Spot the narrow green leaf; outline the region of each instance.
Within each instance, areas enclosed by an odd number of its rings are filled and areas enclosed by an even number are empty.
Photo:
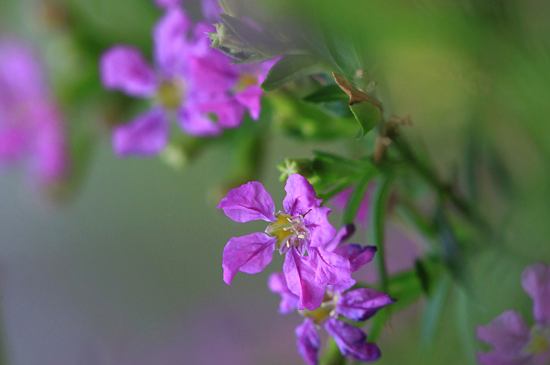
[[[464,353],[469,364],[473,365],[477,364],[476,355],[475,357],[476,348],[475,325],[472,325],[471,314],[469,308],[469,302],[467,293],[463,290],[459,289],[457,292],[458,296],[456,308],[457,311],[456,316],[457,324],[465,349]]]
[[[446,274],[439,282],[436,290],[428,302],[424,309],[421,333],[421,344],[426,347],[432,344],[437,331],[447,302],[452,288],[452,279]]]
[[[265,80],[261,86],[264,91],[273,91],[283,86],[287,83],[301,77],[309,75],[321,71],[321,66],[318,61],[318,60],[310,56],[302,55],[290,55],[282,58],[271,68]]]
[[[275,38],[267,34],[263,33],[246,23],[227,14],[220,14],[220,16],[226,25],[241,39],[259,52],[267,56],[274,57],[278,56],[284,53],[284,46]]]
[[[332,337],[329,341],[327,350],[324,356],[320,360],[320,365],[346,365],[346,359],[342,355],[338,347]]]
[[[322,103],[338,101],[349,101],[349,97],[339,86],[335,84],[331,84],[323,87],[314,92],[303,99],[305,101],[313,103]]]
[[[391,295],[388,291],[388,276],[385,263],[384,240],[385,220],[389,195],[393,179],[393,173],[387,173],[381,178],[374,194],[372,203],[371,226],[371,242],[375,244],[378,248],[376,256],[377,258],[378,268],[381,281],[381,287],[383,291]]]
[[[345,208],[343,213],[342,222],[343,226],[354,222],[355,216],[363,200],[364,195],[368,185],[374,176],[375,171],[371,170],[366,173],[357,184],[351,195],[348,200]]]
[[[321,25],[321,29],[324,42],[329,53],[336,66],[346,75],[351,76],[359,66],[357,60],[357,53],[353,45],[351,38],[344,32],[339,32],[339,34],[334,34],[334,27],[329,31],[327,25]]]
[[[381,111],[379,107],[369,102],[366,101],[350,105],[350,108],[357,121],[359,122],[361,129],[361,133],[360,137],[364,136],[369,132],[377,125],[380,120],[381,116]]]

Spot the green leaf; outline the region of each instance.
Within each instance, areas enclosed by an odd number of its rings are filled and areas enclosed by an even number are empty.
[[[381,116],[381,111],[379,107],[369,102],[366,101],[350,105],[350,108],[357,121],[359,122],[361,129],[361,133],[360,137],[364,136],[369,132],[377,125],[380,120]]]
[[[377,172],[374,168],[369,170],[357,184],[354,190],[348,200],[345,208],[343,214],[342,221],[342,225],[350,224],[354,222],[355,216],[363,200],[365,192],[369,183]]]
[[[284,45],[275,38],[267,34],[263,33],[246,23],[227,14],[220,14],[220,16],[226,25],[241,39],[259,52],[267,56],[274,57],[278,56],[284,53]]]
[[[377,259],[379,273],[381,280],[381,290],[389,294],[388,289],[388,276],[385,263],[384,250],[384,239],[385,221],[388,201],[394,174],[388,173],[381,178],[374,194],[372,203],[371,226],[371,242],[377,246],[378,250],[376,255]]]
[[[265,80],[261,86],[264,91],[273,91],[283,86],[287,83],[301,77],[316,73],[321,71],[321,66],[317,59],[310,56],[302,55],[289,55],[279,60],[270,70]]]
[[[346,359],[342,355],[339,349],[334,340],[334,339],[330,338],[327,350],[324,356],[320,360],[320,365],[346,365]]]
[[[349,97],[339,86],[335,84],[331,84],[323,87],[314,92],[303,99],[305,101],[313,103],[322,103],[338,101],[349,101]]]
[[[456,308],[457,312],[456,314],[457,326],[463,342],[463,346],[465,347],[465,356],[468,360],[468,363],[473,365],[477,364],[475,353],[476,353],[476,348],[475,325],[472,325],[472,317],[469,308],[469,302],[467,293],[463,290],[458,289],[458,296]]]
[[[426,347],[432,344],[440,323],[445,306],[451,292],[452,285],[452,281],[448,275],[445,275],[439,282],[436,290],[428,302],[424,309],[424,313],[421,332],[421,344]]]
[[[321,26],[322,35],[327,49],[336,66],[338,66],[343,73],[351,77],[355,71],[359,68],[357,53],[349,36],[346,32],[339,32],[339,34],[334,34],[334,26],[329,32],[327,24]]]

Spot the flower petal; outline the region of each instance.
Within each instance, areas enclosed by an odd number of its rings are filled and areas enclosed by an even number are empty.
[[[534,303],[533,312],[535,320],[539,323],[545,326],[550,325],[550,266],[540,263],[536,263],[527,267],[522,274],[521,278],[521,282],[524,289],[531,297]]]
[[[0,164],[10,164],[19,161],[24,155],[26,151],[27,143],[27,134],[23,129],[19,128],[2,128],[0,131]]]
[[[355,230],[355,225],[351,223],[343,226],[331,240],[325,244],[322,248],[327,251],[333,252],[339,245],[347,240],[354,234]]]
[[[173,77],[177,73],[184,73],[187,63],[187,54],[188,50],[187,41],[187,33],[191,27],[191,22],[184,11],[179,7],[171,7],[159,21],[153,31],[155,59],[160,68],[163,73],[165,78]]]
[[[201,137],[214,137],[220,135],[223,131],[222,127],[217,123],[207,114],[203,113],[199,110],[192,108],[181,108],[177,114],[178,124],[183,131],[192,136]]]
[[[281,301],[279,307],[279,313],[286,314],[291,312],[297,309],[299,301],[298,296],[294,295],[288,288],[286,280],[284,273],[280,272],[270,274],[268,281],[268,287],[270,291],[281,296]]]
[[[126,156],[130,155],[145,156],[157,155],[167,144],[169,136],[169,123],[165,113],[161,108],[155,108],[146,113],[139,116],[128,124],[118,126],[114,129],[112,141],[115,152],[118,156]]]
[[[250,274],[255,274],[260,272],[271,262],[275,248],[276,238],[267,235],[263,233],[254,233],[246,236],[231,238],[225,247],[223,253],[223,262],[222,262],[224,282],[230,285],[233,278],[237,271],[241,271]]]
[[[496,353],[511,354],[519,354],[524,347],[528,344],[530,337],[530,330],[525,323],[521,315],[514,311],[506,311],[492,321],[486,326],[477,326],[477,338],[493,346]]]
[[[351,272],[354,272],[358,270],[363,266],[368,263],[372,261],[377,250],[376,246],[363,246],[356,244],[346,244],[335,249],[334,252],[340,255],[346,257],[350,261],[351,267]]]
[[[259,86],[255,85],[251,85],[242,91],[235,94],[236,101],[243,105],[247,109],[249,113],[251,118],[256,121],[259,119],[261,111],[261,99],[264,93],[264,92]]]
[[[306,363],[310,365],[318,365],[318,352],[320,348],[321,342],[319,335],[315,327],[314,322],[312,318],[306,318],[303,323],[296,328],[295,332],[297,339],[297,347],[300,354]]]
[[[315,280],[320,283],[330,285],[349,283],[351,280],[350,262],[346,258],[334,253],[314,248],[310,248],[308,251],[312,260],[312,264],[316,271]]]
[[[101,81],[105,88],[115,90],[120,90],[131,96],[140,97],[150,97],[155,94],[157,87],[157,79],[155,73],[147,62],[143,57],[139,50],[128,46],[115,46],[104,53],[101,58],[100,63],[100,71]]]
[[[237,222],[248,222],[254,220],[264,220],[270,222],[274,222],[278,219],[274,216],[275,206],[272,198],[260,182],[252,181],[231,190],[225,198],[223,198],[217,208],[222,209],[227,216]]]
[[[223,13],[223,11],[217,0],[202,0],[201,2],[202,8],[202,12],[205,19],[208,20],[213,23],[218,23],[222,21],[219,15]]]
[[[287,213],[293,216],[302,215],[306,213],[311,209],[319,207],[323,199],[317,199],[315,191],[313,187],[306,178],[298,174],[294,174],[289,176],[286,182],[285,189],[287,194],[283,201],[284,208]]]
[[[164,8],[168,8],[178,4],[181,3],[181,0],[154,0],[155,4],[159,7]]]
[[[316,273],[311,263],[311,258],[302,256],[298,253],[295,247],[291,246],[290,250],[287,252],[283,268],[289,290],[300,298],[299,305],[300,310],[304,309],[315,310],[320,306],[323,300],[326,285],[316,282],[315,277]]]
[[[366,343],[366,334],[360,329],[343,322],[330,318],[325,322],[325,328],[327,332],[335,341],[343,356],[349,359],[364,361],[373,361],[379,358],[381,354],[379,348],[373,343]]]
[[[342,293],[351,288],[356,284],[356,280],[352,278],[351,279],[348,283],[332,285],[328,285],[326,290],[330,290],[335,293]]]
[[[231,90],[237,83],[239,79],[239,73],[237,67],[231,64],[233,60],[221,52],[210,47],[211,43],[208,33],[215,32],[215,28],[204,23],[200,23],[196,25],[194,32],[194,38],[188,59],[189,71],[189,81],[193,88],[199,89],[203,92],[226,92]]]
[[[303,219],[305,225],[309,231],[310,239],[310,247],[323,247],[325,244],[333,239],[337,232],[336,230],[328,220],[328,216],[332,209],[325,207],[313,208]]]
[[[525,354],[521,353],[515,354],[509,354],[497,353],[493,352],[489,353],[478,352],[476,356],[479,363],[483,365],[531,365],[536,363],[532,362],[533,355],[529,354]]]
[[[373,289],[361,288],[341,294],[338,298],[336,309],[337,313],[355,321],[364,321],[373,316],[381,308],[396,301],[391,299],[388,294],[379,292]]]

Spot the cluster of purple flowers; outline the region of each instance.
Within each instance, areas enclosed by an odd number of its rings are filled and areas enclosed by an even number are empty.
[[[237,271],[253,274],[261,272],[271,261],[275,248],[282,254],[286,254],[282,272],[272,274],[269,281],[269,289],[281,296],[280,313],[288,313],[299,308],[307,319],[296,330],[299,351],[309,364],[317,364],[320,340],[315,326],[323,323],[326,330],[335,340],[343,355],[351,359],[371,361],[380,357],[380,350],[373,344],[365,342],[366,336],[362,330],[338,319],[338,314],[354,321],[363,321],[375,314],[378,309],[394,302],[387,294],[364,288],[347,291],[356,284],[351,274],[373,259],[376,247],[353,244],[340,245],[354,232],[353,225],[344,226],[338,233],[327,219],[331,209],[319,206],[322,201],[316,197],[313,186],[302,175],[294,174],[287,179],[285,190],[287,194],[283,202],[284,210],[276,212],[273,200],[260,182],[250,182],[230,191],[217,207],[236,222],[246,222],[254,220],[264,220],[270,223],[265,232],[230,239],[223,252],[224,281],[229,285]]]
[[[220,52],[211,48],[208,34],[215,31],[214,26],[203,22],[193,25],[183,10],[177,5],[178,1],[160,1],[156,3],[166,8],[166,12],[155,27],[153,31],[155,68],[151,67],[139,50],[131,46],[117,45],[105,52],[100,62],[100,72],[103,85],[108,89],[121,91],[133,97],[150,99],[152,103],[150,110],[137,117],[129,123],[115,128],[113,136],[113,146],[118,156],[132,155],[145,156],[156,155],[165,148],[169,140],[170,130],[170,118],[175,117],[181,130],[190,135],[200,137],[212,137],[220,135],[224,129],[237,128],[242,122],[246,110],[255,121],[259,118],[263,93],[259,86],[265,78],[271,63],[248,65],[231,65],[232,59]]]
[[[375,344],[366,342],[367,335],[359,328],[337,318],[342,316],[352,321],[361,322],[371,318],[379,309],[394,302],[388,295],[369,288],[349,289],[355,285],[353,278],[350,283],[337,285],[330,285],[326,287],[324,298],[319,308],[313,311],[301,310],[300,312],[305,318],[302,324],[296,328],[297,344],[299,352],[306,362],[311,365],[318,365],[318,353],[321,342],[317,329],[318,326],[323,325],[326,331],[334,340],[343,356],[350,359],[362,361],[374,361],[380,357],[380,350]],[[362,266],[371,261],[376,251],[375,247],[365,247],[355,244],[340,244],[353,233],[352,226],[344,226],[334,239],[330,241],[326,248],[349,259],[352,272],[359,270]],[[274,273],[269,277],[268,286],[271,291],[282,296],[278,311],[282,314],[286,314],[298,309],[299,298],[289,290],[283,273]]]
[[[49,185],[58,182],[66,176],[68,169],[68,156],[65,123],[51,95],[41,62],[31,47],[23,42],[15,39],[2,39],[0,43],[0,165],[10,165],[26,160],[28,164],[33,181],[37,181],[41,185]]]
[[[512,310],[505,312],[484,327],[478,327],[477,332],[478,339],[492,345],[494,350],[489,353],[479,353],[477,358],[480,363],[486,365],[545,365],[550,363],[550,266],[541,263],[537,263],[527,267],[521,277],[521,282],[524,289],[534,301],[533,314],[536,323],[532,328],[528,327],[520,314]]]

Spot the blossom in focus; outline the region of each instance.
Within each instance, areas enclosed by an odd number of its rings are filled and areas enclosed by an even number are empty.
[[[223,256],[224,281],[229,285],[237,271],[253,274],[261,272],[272,260],[273,253],[276,249],[282,254],[286,254],[283,269],[288,289],[299,298],[298,305],[300,309],[316,309],[322,303],[326,285],[351,283],[351,269],[349,260],[343,256],[324,250],[324,245],[330,242],[337,232],[327,219],[331,209],[320,206],[322,200],[316,198],[313,186],[302,175],[294,174],[287,179],[285,190],[287,194],[283,202],[284,210],[276,213],[272,198],[260,182],[250,182],[232,190],[228,194],[219,204],[218,209],[223,209],[226,215],[237,222],[248,222],[254,220],[264,220],[270,223],[264,233],[254,233],[246,236],[231,238],[224,249]]]
[[[318,364],[318,354],[321,344],[318,329],[322,326],[333,339],[345,358],[362,361],[373,361],[380,357],[380,351],[375,344],[366,342],[366,334],[359,328],[338,319],[339,315],[353,321],[362,322],[373,316],[381,308],[394,302],[388,295],[372,289],[364,288],[349,290],[356,282],[351,283],[332,286],[327,286],[323,300],[319,308],[313,311],[303,310],[299,312],[305,317],[304,322],[296,328],[297,346],[299,352],[305,361],[311,365]],[[298,309],[298,297],[291,292],[286,285],[284,274],[279,272],[269,275],[268,286],[271,292],[281,295],[279,313],[286,314]],[[333,249],[341,248],[345,251],[353,251],[352,255],[346,256],[350,261],[355,262],[354,272],[371,261],[376,251],[375,246],[343,245]],[[339,233],[340,238],[335,240],[338,245],[344,236],[349,235],[349,227],[344,227]],[[358,246],[357,249],[350,250],[350,248]]]
[[[527,267],[522,274],[521,279],[522,286],[532,299],[534,303],[533,312],[535,323],[533,327],[529,328],[520,314],[512,310],[505,312],[485,326],[478,326],[477,331],[477,339],[492,345],[493,351],[486,353],[478,353],[477,358],[480,363],[486,365],[545,365],[550,363],[550,266],[541,263],[537,263]]]
[[[0,165],[11,165],[25,160],[33,176],[41,185],[48,185],[58,182],[65,177],[68,171],[68,151],[65,126],[65,122],[59,110],[50,93],[42,65],[39,59],[30,46],[21,41],[14,39],[2,39],[0,43]]]
[[[211,137],[220,135],[224,129],[237,127],[241,124],[246,110],[250,112],[252,118],[257,119],[260,114],[258,80],[254,77],[250,77],[231,64],[231,59],[225,55],[210,48],[208,33],[214,28],[202,22],[192,27],[190,20],[180,7],[170,7],[153,30],[155,69],[150,66],[139,50],[128,46],[115,46],[103,54],[100,64],[101,81],[107,89],[122,91],[131,96],[153,100],[153,107],[127,124],[116,127],[113,134],[114,151],[120,156],[132,155],[147,156],[158,154],[168,144],[170,128],[169,120],[171,116],[175,116],[181,129],[188,134],[199,137]]]

